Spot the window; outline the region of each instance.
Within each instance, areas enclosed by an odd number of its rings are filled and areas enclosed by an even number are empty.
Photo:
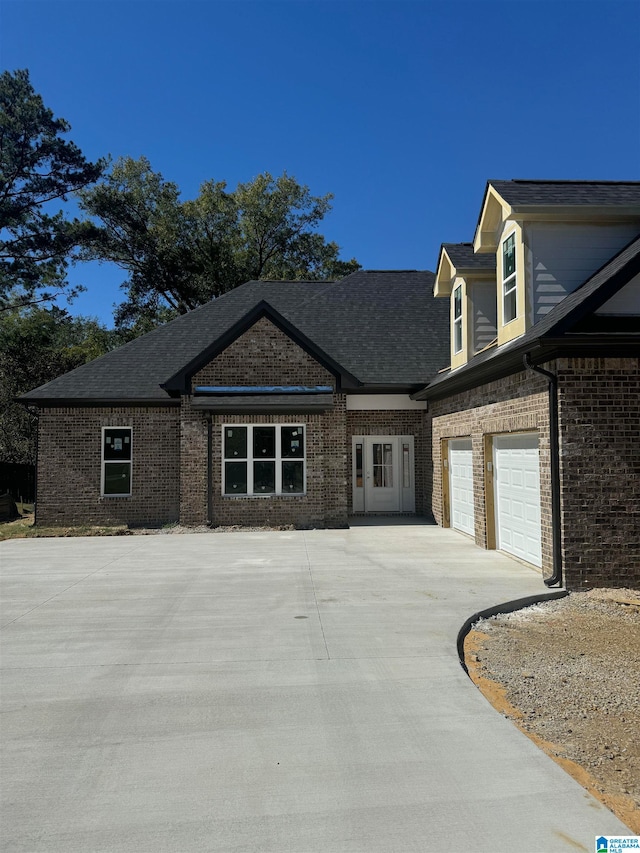
[[[454,344],[454,353],[459,353],[462,349],[462,285],[460,285],[454,290],[453,299],[453,328],[454,332],[453,336]]]
[[[132,440],[132,429],[127,427],[122,428],[104,427],[102,431],[102,496],[121,497],[131,495]]]
[[[300,425],[257,425],[253,426],[224,426],[223,431],[223,494],[228,496],[237,495],[268,495],[303,494],[305,490],[305,446],[304,427]]]
[[[373,455],[373,487],[381,487],[393,488],[393,447],[392,443],[373,443],[372,447]]]
[[[503,282],[503,325],[515,319],[517,315],[516,286],[516,264],[515,241],[515,235],[511,234],[503,243],[503,270],[502,274]]]

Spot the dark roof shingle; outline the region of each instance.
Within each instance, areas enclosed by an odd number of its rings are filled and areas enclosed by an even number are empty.
[[[365,384],[418,385],[427,382],[448,359],[448,304],[432,297],[433,274],[425,271],[359,271],[337,282],[296,282],[252,281],[145,335],[24,395],[23,402],[66,400],[80,402],[94,400],[166,402],[169,396],[160,386],[194,359],[262,301],[266,302],[333,359]]]
[[[490,180],[487,184],[492,186],[508,204],[514,207],[560,205],[580,205],[612,207],[640,206],[640,182],[590,181],[528,180]]]
[[[493,253],[475,253],[472,243],[442,243],[442,249],[445,250],[456,270],[472,270],[495,271],[496,267],[496,255]]]

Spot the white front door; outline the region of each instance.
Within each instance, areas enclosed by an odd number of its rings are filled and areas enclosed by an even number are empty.
[[[414,445],[413,436],[354,436],[353,441],[353,511],[377,513],[415,512],[414,459]]]
[[[537,432],[517,435],[495,436],[493,440],[494,483],[496,518],[497,547],[536,566],[541,567],[540,470]]]
[[[473,536],[475,532],[474,520],[473,471],[472,464],[472,440],[468,439],[449,440],[450,500],[450,523],[453,528]]]

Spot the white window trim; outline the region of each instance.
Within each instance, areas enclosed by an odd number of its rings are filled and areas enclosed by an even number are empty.
[[[514,230],[505,236],[500,244],[501,256],[502,288],[501,286],[502,296],[502,324],[504,327],[518,318],[517,271],[518,273],[516,231]],[[514,244],[514,272],[505,278],[504,261],[504,251],[505,243],[513,236]],[[515,296],[515,312],[513,317],[508,320],[505,317],[505,310],[506,298],[512,294],[513,292]],[[506,284],[510,284],[509,289],[505,290]]]
[[[307,434],[306,425],[301,423],[258,423],[254,424],[238,423],[228,423],[222,425],[222,443],[221,450],[222,470],[221,485],[223,497],[232,499],[247,498],[302,497],[306,496],[307,452]],[[267,459],[253,457],[253,429],[265,427],[272,427],[276,429],[275,445],[276,455]],[[254,474],[253,465],[254,461],[275,461],[275,491],[267,493],[254,493]],[[247,466],[247,492],[240,494],[226,492],[226,462],[245,462]],[[247,455],[245,459],[239,459],[235,457],[227,458],[225,454],[225,429],[247,429]],[[302,457],[282,457],[281,434],[281,428],[296,428],[302,431],[304,443],[304,453]],[[282,463],[287,461],[303,463],[303,490],[299,492],[282,491]]]
[[[101,436],[101,496],[108,499],[113,498],[131,497],[133,492],[133,428],[129,426],[108,425],[102,427]],[[105,431],[115,429],[124,430],[128,430],[130,435],[130,460],[124,460],[129,463],[130,467],[129,483],[130,487],[130,492],[114,494],[113,493],[105,494],[105,466],[111,464],[122,464],[123,460],[104,460],[105,438]]]
[[[462,322],[463,314],[463,301],[462,284],[460,284],[453,290],[453,350],[455,355],[463,351],[463,326]],[[460,290],[460,315],[456,318],[456,293]],[[459,325],[460,348],[456,348],[456,330]]]

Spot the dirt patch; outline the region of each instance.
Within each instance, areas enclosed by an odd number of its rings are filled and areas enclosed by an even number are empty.
[[[297,529],[292,525],[268,526],[248,526],[234,525],[211,527],[207,525],[187,526],[176,523],[167,525],[161,528],[132,528],[129,532],[135,535],[145,535],[174,534],[176,535],[187,534],[243,532],[287,531]]]
[[[213,527],[207,525],[191,526],[185,526],[177,523],[153,528],[130,528],[126,525],[93,525],[35,526],[33,513],[12,521],[0,523],[0,540],[23,538],[97,536],[146,535],[180,535],[189,534],[241,532],[285,531],[297,529],[292,525],[268,526],[242,526],[238,525]]]
[[[34,516],[29,514],[12,521],[0,524],[0,541],[10,539],[56,537],[101,536],[117,536],[126,535],[130,532],[126,525],[111,526],[89,525],[76,525],[47,527],[34,525]]]
[[[478,622],[465,640],[465,660],[471,677],[493,706],[512,721],[570,774],[617,815],[634,832],[640,834],[640,620],[640,593],[629,590],[594,590],[530,607],[512,614],[498,616]]]

